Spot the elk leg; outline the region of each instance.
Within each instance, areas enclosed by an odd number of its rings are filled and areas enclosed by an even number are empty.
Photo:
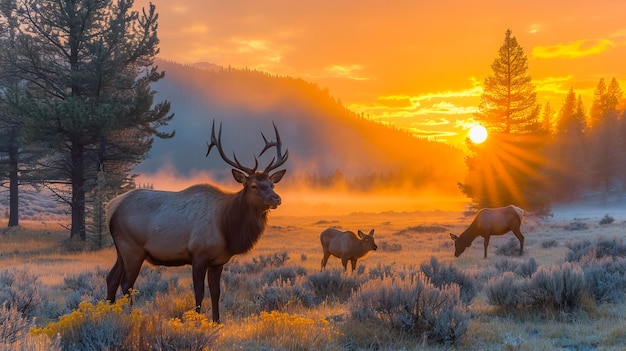
[[[106,300],[111,303],[115,303],[116,294],[121,282],[124,272],[123,262],[119,256],[118,256],[117,260],[111,269],[106,278],[107,286],[107,296]]]
[[[223,269],[223,265],[217,266],[209,267],[208,274],[208,281],[211,300],[212,306],[212,312],[213,322],[220,323],[219,307],[220,289],[220,281]]]
[[[192,277],[196,304],[195,309],[197,313],[201,313],[201,305],[203,300],[205,288],[204,283],[204,279],[207,273],[208,264],[201,262],[194,262],[192,265]]]
[[[356,259],[352,259],[351,262],[352,271],[350,272],[354,272],[356,265],[357,260]]]
[[[130,290],[133,287],[141,269],[145,257],[140,257],[138,258],[134,258],[128,261],[123,264],[124,268],[125,268],[121,278],[121,283],[122,291],[124,295],[128,295],[130,300],[130,304],[133,305],[133,297]]]
[[[324,255],[321,262],[321,270],[322,272],[325,268],[327,262],[330,256],[330,253],[324,252]]]
[[[488,258],[487,257],[487,250],[489,242],[490,236],[488,235],[484,237],[484,259]]]
[[[520,243],[520,248],[519,255],[521,256],[523,255],[524,237],[520,230],[517,228],[513,228],[512,230],[514,234],[518,239]]]
[[[344,258],[341,258],[342,262],[342,266],[343,266],[345,272],[347,272],[347,264],[348,260]]]

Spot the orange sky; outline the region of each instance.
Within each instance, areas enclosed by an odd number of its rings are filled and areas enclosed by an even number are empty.
[[[582,95],[586,108],[590,107],[594,88],[602,77],[607,83],[615,76],[626,91],[626,0],[572,1],[544,1],[460,0],[428,1],[402,0],[378,1],[342,1],[244,0],[222,1],[192,0],[180,1],[152,0],[159,14],[160,57],[183,63],[208,62],[223,66],[257,69],[276,74],[303,78],[325,88],[353,111],[411,130],[417,134],[456,144],[465,138],[469,122],[480,100],[482,82],[491,72],[490,65],[497,56],[507,29],[511,29],[529,59],[529,69],[541,106],[547,101],[558,111],[569,88]],[[136,7],[146,6],[149,1],[135,1]]]

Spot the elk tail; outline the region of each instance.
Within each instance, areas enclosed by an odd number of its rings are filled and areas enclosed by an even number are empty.
[[[515,206],[513,206],[513,207],[517,213],[520,219],[520,222],[523,223],[524,221],[524,219],[525,211],[519,207]]]

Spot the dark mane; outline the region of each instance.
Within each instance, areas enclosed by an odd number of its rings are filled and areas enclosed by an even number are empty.
[[[232,196],[223,208],[223,210],[220,216],[219,226],[227,242],[227,249],[229,253],[233,255],[248,252],[259,239],[265,228],[267,221],[267,211],[258,209],[251,206],[245,201],[245,190],[237,193]]]

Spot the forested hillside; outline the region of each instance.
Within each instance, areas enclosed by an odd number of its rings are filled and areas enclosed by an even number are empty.
[[[172,168],[183,177],[205,171],[215,172],[216,177],[230,177],[229,168],[215,154],[205,159],[206,143],[209,139],[212,120],[223,123],[223,143],[226,152],[233,150],[242,163],[252,163],[252,154],[258,154],[263,146],[261,131],[269,138],[273,138],[272,121],[276,123],[285,147],[289,149],[290,156],[287,166],[289,174],[284,183],[306,183],[312,186],[328,186],[343,183],[353,190],[369,190],[375,186],[420,188],[433,185],[442,191],[456,192],[456,183],[463,178],[465,170],[462,151],[444,144],[416,138],[407,133],[366,119],[346,109],[338,98],[332,96],[331,92],[298,78],[272,76],[262,72],[202,65],[204,69],[170,62],[158,61],[159,68],[166,72],[165,78],[155,85],[158,100],[170,100],[175,117],[167,127],[176,130],[176,136],[168,140],[156,140],[148,158],[137,167],[136,172],[153,173],[164,167]],[[269,158],[262,158],[260,163],[269,162]]]

